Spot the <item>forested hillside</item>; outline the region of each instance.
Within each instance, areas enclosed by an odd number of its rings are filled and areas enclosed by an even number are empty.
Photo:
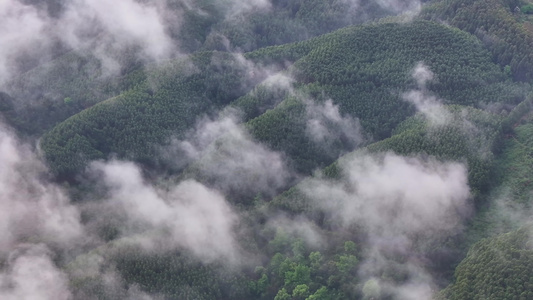
[[[401,99],[401,92],[417,87],[409,72],[421,60],[434,72],[438,82],[428,84],[427,89],[451,103],[477,106],[494,102],[514,104],[524,96],[525,88],[517,84],[506,82],[505,74],[491,62],[489,54],[470,36],[433,23],[416,22],[405,25],[383,24],[349,28],[315,39],[302,45],[288,45],[289,50],[272,49],[271,52],[307,50],[307,54],[295,61],[292,70],[298,95],[289,97],[271,110],[249,121],[247,125],[253,137],[276,151],[284,152],[294,163],[297,171],[307,175],[314,169],[332,162],[342,151],[349,151],[356,143],[333,141],[336,147],[328,152],[306,135],[306,101],[324,101],[329,98],[338,106],[340,114],[357,118],[365,132],[377,139],[388,137],[395,126],[414,112],[412,106]],[[113,152],[120,158],[126,158],[149,164],[155,155],[149,146],[162,143],[172,135],[182,139],[182,134],[198,116],[236,100],[235,108],[244,107],[255,98],[244,100],[236,99],[262,80],[259,62],[270,57],[270,51],[261,51],[259,58],[254,52],[246,55],[254,58],[256,65],[251,66],[223,53],[207,52],[191,57],[193,66],[175,67],[163,67],[165,78],[173,84],[158,83],[156,90],[148,84],[163,76],[154,74],[142,84],[128,92],[93,107],[59,125],[45,135],[42,145],[53,172],[61,178],[72,177],[73,173],[85,166],[84,162],[106,157]],[[176,84],[180,80],[167,71],[174,68],[176,76],[183,76],[183,85]],[[185,76],[188,68],[198,68],[198,73]],[[288,62],[290,58],[281,56],[276,60]],[[440,43],[441,47],[429,47]],[[263,103],[253,103],[257,107]]]
[[[533,127],[533,2],[528,0],[385,0],[121,0],[111,4],[103,0],[6,0],[0,3],[0,144],[0,299],[263,299],[286,300],[380,299],[385,300],[530,299],[532,286],[531,223]]]

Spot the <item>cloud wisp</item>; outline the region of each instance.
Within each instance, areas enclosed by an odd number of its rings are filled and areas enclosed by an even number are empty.
[[[411,74],[413,79],[416,81],[418,89],[414,89],[404,93],[402,95],[403,100],[412,103],[421,114],[428,120],[430,124],[436,126],[448,124],[451,120],[452,116],[442,103],[442,101],[428,91],[426,87],[428,82],[432,81],[434,78],[434,73],[423,62],[419,62],[413,70]]]
[[[322,103],[318,103],[312,100],[305,100],[307,117],[306,134],[316,143],[324,146],[331,151],[334,146],[333,143],[340,142],[347,145],[350,150],[352,150],[363,142],[362,130],[358,120],[348,115],[341,115],[338,105],[333,104],[333,100],[329,99]]]

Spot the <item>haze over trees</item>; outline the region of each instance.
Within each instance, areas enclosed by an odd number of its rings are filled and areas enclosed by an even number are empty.
[[[122,0],[118,1],[6,0],[0,2],[0,237],[0,299],[323,299],[530,299],[533,284],[531,215],[533,135],[532,99],[533,29],[529,0],[402,0],[386,1],[364,0]]]

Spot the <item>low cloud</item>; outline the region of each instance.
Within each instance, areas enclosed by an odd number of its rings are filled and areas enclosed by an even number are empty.
[[[315,199],[322,199],[329,196],[332,200],[324,209],[338,215],[345,225],[355,222],[363,222],[378,231],[393,237],[401,236],[406,233],[426,233],[430,231],[441,232],[456,229],[461,220],[461,215],[456,213],[456,209],[463,209],[469,196],[469,192],[466,168],[460,163],[441,163],[432,159],[409,158],[389,153],[381,156],[363,155],[357,154],[352,158],[342,162],[345,182],[329,182],[319,179],[310,179],[302,190]]]
[[[428,82],[434,79],[434,74],[423,62],[419,62],[415,67],[412,72],[412,76],[415,80],[417,83],[419,88],[421,89],[425,89]]]
[[[469,153],[476,154],[481,158],[485,159],[492,158],[492,141],[494,128],[490,128],[489,122],[480,122],[476,124],[475,120],[483,117],[487,117],[489,113],[471,108],[464,107],[461,109],[444,105],[442,100],[428,90],[427,86],[435,77],[434,73],[423,62],[419,62],[412,71],[411,74],[417,85],[417,89],[413,89],[402,94],[403,100],[412,103],[415,107],[420,115],[423,116],[429,126],[429,134],[435,133],[434,129],[440,129],[445,126],[457,129],[467,137],[467,142]],[[482,126],[489,126],[484,128]]]
[[[430,299],[433,281],[425,269],[424,249],[434,241],[450,236],[461,230],[463,220],[470,210],[469,200],[470,194],[467,177],[467,171],[463,164],[450,162],[445,163],[429,158],[403,157],[390,153],[375,155],[357,153],[341,160],[343,178],[337,182],[316,178],[304,182],[301,189],[320,209],[328,214],[332,220],[338,220],[341,226],[359,225],[366,230],[368,236],[364,249],[364,259],[360,267],[360,275],[362,279],[385,278],[377,281],[383,291],[403,295],[404,299]],[[384,275],[390,269],[407,278],[407,285],[396,285]],[[402,262],[395,261],[395,257],[403,257]]]
[[[15,0],[6,0],[0,2],[0,43],[2,46],[0,49],[0,88],[13,75],[19,66],[17,64],[17,58],[24,54],[31,56],[35,56],[50,46],[51,41],[46,38],[47,23],[46,16],[33,7],[22,4]]]
[[[254,196],[258,193],[273,195],[289,181],[292,175],[287,168],[284,157],[280,153],[272,151],[254,140],[239,121],[239,111],[230,109],[223,111],[218,119],[203,118],[197,124],[194,130],[189,133],[186,139],[173,141],[165,151],[170,151],[167,156],[174,157],[178,164],[185,162],[195,161],[193,168],[203,177],[218,189],[228,192],[233,191],[244,194]]]
[[[80,222],[79,212],[75,206],[71,205],[67,196],[63,190],[57,186],[46,181],[46,168],[35,156],[28,146],[22,145],[0,124],[0,253],[8,253],[19,243],[29,239],[36,240],[50,244],[66,247],[75,243],[83,235],[83,228]]]
[[[159,299],[140,291],[137,287],[126,285],[118,272],[113,268],[112,258],[119,255],[116,249],[141,249],[149,253],[167,253],[171,251],[183,251],[191,254],[205,263],[216,262],[239,265],[243,256],[235,236],[234,228],[240,220],[221,194],[193,180],[184,181],[168,189],[157,188],[144,180],[138,167],[132,163],[115,161],[107,163],[97,162],[92,165],[92,171],[101,175],[100,179],[107,189],[107,194],[77,205],[71,204],[69,198],[63,189],[47,180],[47,169],[34,154],[32,148],[19,142],[6,128],[0,127],[0,258],[5,262],[0,272],[0,299],[71,299],[78,296],[92,299],[93,295],[85,294],[85,284],[91,285],[93,281],[104,289],[103,293],[123,299]],[[111,244],[101,240],[99,230],[108,225],[118,232]],[[88,250],[92,249],[82,268],[69,263],[72,258]],[[82,223],[80,211],[86,216],[101,213],[110,220],[109,224],[93,224],[106,221],[101,218],[89,219]],[[79,282],[84,288],[70,290],[70,282]],[[83,260],[84,254],[75,260]]]
[[[95,162],[92,166],[92,172],[101,172],[103,183],[110,189],[107,204],[109,208],[126,215],[126,223],[121,226],[121,235],[147,250],[156,252],[183,249],[190,251],[199,258],[205,261],[225,260],[231,262],[236,262],[239,252],[239,248],[234,235],[234,227],[238,221],[237,216],[221,194],[193,180],[184,181],[167,191],[158,189],[150,185],[143,180],[140,169],[135,164],[128,162],[112,161],[108,163]]]
[[[83,52],[90,51],[107,66],[119,67],[120,56],[130,48],[138,47],[137,55],[142,59],[157,60],[169,58],[176,49],[173,41],[169,35],[167,26],[170,19],[165,18],[166,3],[162,1],[154,1],[141,3],[133,0],[122,0],[111,6],[104,0],[89,1],[83,0],[75,0],[66,5],[65,11],[57,21],[57,28],[61,36],[62,41],[75,50]],[[113,69],[109,71],[119,71]]]

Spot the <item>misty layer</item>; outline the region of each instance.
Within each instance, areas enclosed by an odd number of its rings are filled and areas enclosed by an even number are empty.
[[[48,182],[46,178],[46,168],[36,157],[28,146],[20,144],[3,125],[0,125],[0,257],[4,262],[4,266],[0,272],[0,298],[5,299],[70,299],[71,295],[68,288],[68,278],[55,264],[53,260],[63,253],[80,246],[84,229],[80,221],[80,215],[78,209],[69,203],[69,199],[61,188]],[[53,247],[54,251],[48,250]]]
[[[103,75],[114,75],[132,64],[159,61],[179,55],[180,49],[198,49],[205,41],[207,49],[224,47],[224,50],[256,48],[260,45],[265,46],[296,41],[368,19],[372,15],[382,16],[407,12],[415,14],[420,10],[420,1],[381,0],[370,4],[355,0],[343,0],[320,4],[310,3],[303,6],[299,22],[295,22],[285,17],[277,17],[282,22],[290,25],[281,27],[283,37],[268,37],[273,40],[263,45],[257,32],[241,32],[240,35],[249,35],[250,41],[243,44],[238,33],[248,27],[265,26],[254,19],[274,18],[278,15],[284,16],[288,8],[284,5],[266,0],[243,1],[239,0],[212,1],[176,0],[157,0],[145,1],[123,0],[111,6],[102,0],[49,1],[42,3],[31,1],[5,0],[0,7],[0,41],[4,46],[0,52],[0,87],[22,72],[72,50],[89,57],[96,57],[100,62]],[[313,14],[322,7],[333,11],[333,16],[325,18],[325,22],[334,24],[321,29],[305,20],[308,14]],[[25,26],[16,26],[22,22]],[[300,8],[296,6],[290,10]]]
[[[125,289],[123,280],[110,261],[117,256],[117,249],[140,249],[149,253],[165,253],[176,250],[185,251],[206,262],[223,260],[227,263],[239,263],[240,251],[234,236],[234,227],[239,219],[222,195],[192,180],[183,182],[168,191],[159,190],[144,182],[137,166],[126,162],[94,163],[91,170],[102,175],[102,183],[110,190],[109,197],[80,207],[73,206],[64,191],[46,179],[46,167],[37,159],[28,146],[18,143],[6,129],[2,128],[0,135],[0,207],[2,212],[0,238],[0,254],[6,265],[0,273],[0,295],[6,299],[72,299],[68,281],[79,282],[84,287],[93,280],[104,289],[103,293],[125,299],[136,299],[150,297],[133,286]],[[80,218],[80,211],[89,216],[93,212],[106,212],[105,216],[117,217],[113,224],[119,231],[119,242],[116,246],[106,245],[104,241],[98,241],[99,228],[92,223],[102,221],[97,219],[82,225]],[[60,262],[72,254],[82,253],[87,242],[99,247],[100,255],[93,253],[82,263],[68,264],[66,273],[57,266],[54,260],[61,256]],[[82,296],[87,289],[75,290],[76,296]],[[93,297],[86,294],[88,300]]]
[[[103,0],[0,0],[0,119],[15,129],[0,126],[0,298],[10,300],[185,299],[336,300],[529,299],[533,297],[531,231],[522,224],[530,222],[533,174],[533,123],[531,89],[531,8],[511,0],[121,0],[116,3]]]
[[[37,57],[41,57],[45,61],[53,55],[54,47],[58,42],[70,49],[83,53],[88,53],[98,58],[102,63],[104,73],[113,74],[120,70],[120,57],[124,51],[137,48],[136,54],[139,59],[158,60],[171,57],[175,46],[167,31],[167,26],[175,26],[172,22],[177,22],[175,18],[165,16],[165,1],[158,1],[147,3],[141,3],[131,0],[120,1],[115,5],[110,6],[104,1],[72,1],[65,5],[61,14],[56,18],[49,16],[46,11],[36,6],[26,5],[16,0],[2,1],[0,8],[0,26],[2,30],[0,36],[3,46],[0,55],[0,85],[18,72],[17,60]],[[17,26],[22,22],[25,26]],[[33,51],[25,54],[24,51]]]

